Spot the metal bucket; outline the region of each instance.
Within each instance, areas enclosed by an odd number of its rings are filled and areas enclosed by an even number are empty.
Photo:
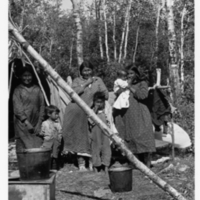
[[[132,190],[132,168],[128,167],[118,167],[114,168],[114,167],[109,169],[109,170],[110,188],[112,192],[127,192]]]
[[[35,148],[31,148],[33,149],[26,149],[22,152],[17,152],[18,165],[19,169],[20,177],[21,180],[37,180],[48,179],[49,177],[49,173],[51,161],[51,149]]]

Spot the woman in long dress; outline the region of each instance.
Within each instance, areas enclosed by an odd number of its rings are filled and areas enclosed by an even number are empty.
[[[91,152],[89,131],[88,122],[88,118],[84,111],[74,102],[71,102],[66,108],[63,121],[63,130],[64,148],[63,152],[72,152],[77,154],[78,160],[79,170],[83,171],[86,170],[85,165],[85,161],[87,157],[91,157]],[[101,78],[93,76],[93,65],[88,61],[84,61],[80,67],[80,77],[75,78],[72,84],[72,87],[77,94],[82,98],[89,107],[91,107],[93,103],[93,95],[98,91],[105,92],[106,101],[108,98],[108,91],[106,87]]]
[[[128,74],[129,85],[128,88],[130,92],[129,102],[130,104],[129,108],[125,108],[120,110],[114,110],[114,116],[116,127],[120,135],[124,140],[131,151],[145,164],[149,167],[150,165],[150,153],[155,151],[155,142],[151,117],[150,113],[147,107],[144,102],[148,95],[148,86],[146,81],[142,79],[140,74],[137,68],[132,65],[128,65],[130,66],[126,67]],[[118,95],[124,90],[122,89],[118,91]]]
[[[34,148],[39,148],[42,143],[42,139],[38,135],[41,128],[42,121],[44,116],[44,111],[45,107],[44,102],[44,98],[39,86],[34,84],[33,79],[34,74],[32,69],[30,65],[25,65],[27,66],[23,67],[20,74],[21,84],[15,88],[13,95],[13,99],[14,121],[15,132],[16,144],[16,151],[22,151],[23,149]]]

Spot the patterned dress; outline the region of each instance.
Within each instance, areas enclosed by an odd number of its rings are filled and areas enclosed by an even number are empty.
[[[63,131],[64,147],[64,151],[70,151],[78,153],[84,153],[91,154],[91,150],[89,140],[89,136],[88,119],[87,115],[85,113],[76,103],[72,102],[66,108],[63,121]],[[105,93],[106,99],[108,99],[108,91],[105,85],[101,79],[97,77],[95,77],[96,81],[94,82],[89,86],[85,88],[83,92],[80,96],[90,108],[92,106],[93,102],[93,96],[96,92],[100,91]],[[78,94],[82,89],[81,85],[85,83],[87,81],[79,77],[74,80],[72,84],[72,87]]]
[[[129,99],[130,104],[129,108],[120,110],[115,110],[114,118],[117,130],[118,130],[120,137],[124,139],[128,147],[132,152],[136,154],[150,152],[154,152],[155,150],[155,141],[153,131],[153,127],[150,113],[147,107],[143,102],[147,97],[148,95],[148,86],[146,82],[143,81],[131,86],[137,91],[133,94],[131,91]]]
[[[45,110],[43,94],[40,89],[37,85],[34,85],[28,88],[21,84],[15,89],[13,96],[14,121],[15,131],[15,136],[17,140],[16,149],[20,151],[24,148],[39,148],[41,145],[43,140],[40,137],[36,136],[36,133],[30,133],[24,123],[25,120],[27,119],[31,124],[34,128],[39,126],[40,127],[41,126],[44,115],[44,108]]]

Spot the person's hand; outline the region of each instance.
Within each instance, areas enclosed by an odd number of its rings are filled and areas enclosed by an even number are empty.
[[[92,84],[94,80],[93,77],[90,77],[87,81],[88,86],[89,85]]]
[[[34,129],[30,122],[28,120],[24,120],[26,121],[24,122],[27,128],[30,133],[34,133]]]
[[[58,137],[58,139],[61,143],[62,138],[62,134],[59,134]]]
[[[40,135],[41,127],[39,124],[37,125],[36,126],[34,130],[34,132],[36,135]]]
[[[132,82],[132,79],[129,78],[127,81],[128,82],[128,86],[131,86]]]
[[[94,110],[95,113],[97,113],[99,109],[99,107],[95,105],[93,110]]]

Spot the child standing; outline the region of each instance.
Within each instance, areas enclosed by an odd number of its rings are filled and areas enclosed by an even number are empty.
[[[54,169],[58,169],[58,156],[60,151],[62,136],[62,130],[61,126],[59,122],[59,114],[60,110],[55,106],[53,105],[49,105],[51,106],[46,107],[46,114],[48,117],[48,119],[42,123],[42,125],[40,135],[45,138],[41,147],[42,148],[51,148],[52,150],[52,168]]]
[[[127,89],[125,88],[128,86],[127,75],[126,71],[122,70],[119,70],[117,74],[118,76],[117,80],[114,83],[114,93],[115,93],[121,88],[125,90],[120,94],[116,100],[113,105],[114,108],[117,109],[128,108],[129,106],[129,97],[130,91]]]
[[[102,166],[107,174],[108,171],[108,168],[110,164],[111,156],[111,152],[110,141],[108,137],[103,134],[101,129],[90,119],[89,120],[89,121],[91,129],[91,138],[92,158],[92,163],[95,171],[98,171]],[[106,124],[110,126],[109,120],[106,115],[105,112],[105,96],[103,92],[96,92],[94,95],[93,101],[94,103],[94,107],[93,109],[94,111],[101,120]]]

